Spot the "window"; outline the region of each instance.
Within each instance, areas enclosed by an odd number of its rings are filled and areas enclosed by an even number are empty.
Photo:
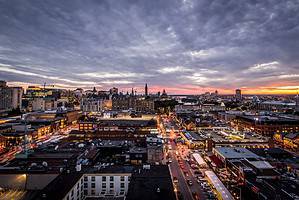
[[[120,179],[120,181],[125,181],[125,177],[123,176],[121,176]]]
[[[102,183],[102,188],[106,188],[106,183]]]
[[[83,184],[83,179],[81,179],[81,184]]]
[[[91,190],[91,195],[95,195],[95,190]]]
[[[110,183],[110,188],[113,188],[114,187],[114,183],[112,183],[114,182]]]
[[[110,181],[114,181],[114,177],[112,176],[110,176]]]
[[[87,188],[88,186],[88,184],[86,183],[84,183],[84,188]]]
[[[84,178],[84,181],[88,181],[88,177],[86,175]]]
[[[95,188],[95,183],[91,183],[91,188]]]
[[[87,195],[88,193],[88,191],[86,190],[84,190],[84,195]]]
[[[93,175],[91,178],[91,181],[95,181],[95,177]]]
[[[102,179],[102,181],[106,181],[106,176],[103,176]]]
[[[120,183],[120,187],[123,188],[125,187],[125,183]]]

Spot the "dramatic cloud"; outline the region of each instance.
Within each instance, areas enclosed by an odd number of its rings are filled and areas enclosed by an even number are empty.
[[[293,90],[299,85],[299,0],[265,0],[261,1],[251,0],[246,1],[230,0],[125,0],[91,0],[87,1],[75,0],[29,0],[25,1],[13,0],[0,0],[0,78],[15,84],[20,83],[24,85],[48,83],[63,87],[91,87],[95,86],[107,88],[115,86],[125,89],[133,87],[141,90],[146,81],[153,92],[164,88],[172,93],[199,93],[204,91],[217,89],[224,92],[229,92],[237,88],[242,87],[249,92],[254,92],[277,89],[284,91],[288,89]]]
[[[193,69],[188,68],[181,66],[176,66],[174,67],[164,67],[160,69],[158,69],[158,72],[164,74],[168,74],[182,72],[189,72],[191,71],[192,73]]]

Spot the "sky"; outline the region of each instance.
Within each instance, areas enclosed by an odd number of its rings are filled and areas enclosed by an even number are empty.
[[[243,93],[254,94],[297,93],[299,85],[299,0],[151,0],[47,0],[0,0],[0,79],[5,80],[11,85],[33,85],[46,83],[65,88],[90,88],[107,89],[114,86],[126,91],[133,87],[139,92],[143,92],[144,84],[148,82],[150,93],[164,90],[172,94],[197,94],[217,90],[221,93],[233,93],[236,88],[241,88]]]

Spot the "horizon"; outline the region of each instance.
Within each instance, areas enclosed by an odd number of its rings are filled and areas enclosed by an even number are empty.
[[[168,93],[166,90],[170,88],[162,88],[160,90],[154,89],[154,92],[148,84],[149,90],[149,94],[155,94],[159,92],[161,92],[165,89],[167,94],[169,95],[176,96],[174,95],[182,96],[186,95],[186,96],[190,95],[190,96],[194,95],[194,96],[198,95],[202,95],[206,93],[207,92],[212,93],[216,91],[217,90],[219,96],[224,95],[235,95],[235,90],[237,89],[241,89],[242,93],[242,95],[254,95],[261,96],[265,95],[276,96],[289,96],[298,95],[298,90],[293,91],[295,92],[289,93],[251,93],[246,91],[246,88],[237,88],[232,90],[231,89],[231,93],[227,92],[226,93],[222,93],[218,90],[217,89],[209,91],[210,90],[203,89],[199,89],[197,93],[196,92],[192,93]],[[43,88],[43,85],[39,84],[29,84],[25,86],[23,86],[18,83],[13,83],[7,82],[7,85],[11,87],[21,87],[26,91],[29,85],[30,86],[31,86]],[[46,89],[56,89],[75,90],[82,87],[73,88],[53,87],[46,87]],[[137,91],[138,96],[139,95],[144,93],[144,88],[140,87],[133,87],[134,91]],[[112,86],[110,87],[95,87],[97,91],[109,91],[109,89],[116,86]],[[119,91],[120,92],[124,93],[128,92],[130,93],[132,89],[133,88],[120,88],[116,87]],[[91,90],[94,88],[92,87],[88,88],[83,88],[81,89],[87,90]],[[226,91],[230,91],[230,90],[226,90]]]

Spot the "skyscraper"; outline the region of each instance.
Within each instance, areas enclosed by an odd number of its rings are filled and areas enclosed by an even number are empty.
[[[242,100],[242,98],[241,89],[236,89],[235,94],[236,101],[237,100],[239,101]]]
[[[145,87],[145,95],[147,98],[148,94],[148,87],[146,82]]]

